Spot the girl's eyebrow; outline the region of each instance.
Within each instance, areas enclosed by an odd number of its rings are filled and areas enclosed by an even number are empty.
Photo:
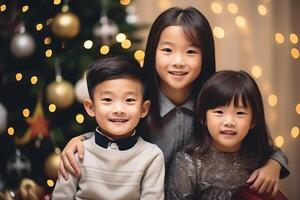
[[[175,43],[168,41],[162,41],[158,43],[160,44],[158,45],[171,45]]]

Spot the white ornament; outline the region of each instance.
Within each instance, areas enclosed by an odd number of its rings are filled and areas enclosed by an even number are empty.
[[[105,15],[100,17],[99,23],[96,24],[93,29],[93,33],[96,40],[100,40],[102,43],[107,44],[111,44],[114,39],[115,35],[117,34],[119,30],[117,25],[114,21],[110,19]]]
[[[35,42],[33,38],[30,34],[26,33],[25,26],[21,24],[19,32],[14,35],[11,41],[10,46],[11,51],[15,57],[20,58],[26,57],[30,55],[34,52],[35,48]]]
[[[0,133],[4,132],[6,130],[7,126],[7,111],[3,104],[0,103]]]
[[[76,83],[75,88],[75,96],[78,102],[83,103],[84,99],[88,99],[90,98],[89,96],[86,80],[87,79],[83,78],[81,79]]]

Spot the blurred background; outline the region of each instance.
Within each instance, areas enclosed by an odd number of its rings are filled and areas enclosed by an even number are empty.
[[[299,187],[300,183],[299,169],[300,163],[299,151],[300,101],[299,81],[300,69],[299,46],[300,28],[299,19],[300,1],[296,0],[184,0],[91,0],[87,1],[81,0],[24,0],[8,1],[0,0],[0,92],[0,163],[0,199],[50,199],[50,195],[56,180],[60,149],[74,136],[94,129],[95,125],[85,112],[81,101],[88,96],[84,80],[85,70],[90,62],[107,54],[125,54],[138,60],[142,66],[146,40],[151,24],[158,15],[167,8],[174,6],[186,7],[193,6],[200,10],[208,19],[212,27],[215,40],[217,70],[228,69],[248,71],[256,80],[263,95],[267,120],[276,145],[285,152],[289,159],[290,176],[280,182],[280,189],[290,199],[299,199],[300,195]]]

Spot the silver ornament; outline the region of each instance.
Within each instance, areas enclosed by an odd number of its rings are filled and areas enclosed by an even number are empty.
[[[75,87],[75,96],[78,102],[82,103],[85,100],[83,99],[87,99],[91,98],[89,96],[87,85],[85,78],[80,79],[76,84]]]
[[[28,158],[24,155],[23,155],[19,149],[16,149],[15,153],[8,159],[6,167],[7,167],[7,174],[8,174],[10,179],[15,180],[20,180],[25,177],[29,176],[31,172],[31,164]]]
[[[35,48],[35,43],[33,37],[29,34],[25,32],[21,33],[18,33],[13,36],[10,46],[11,51],[15,57],[20,58],[26,57],[30,55],[34,52]]]
[[[96,24],[93,29],[93,34],[96,40],[104,44],[110,44],[114,41],[114,37],[115,37],[119,30],[117,25],[114,21],[110,19],[105,15],[100,18],[99,23]]]

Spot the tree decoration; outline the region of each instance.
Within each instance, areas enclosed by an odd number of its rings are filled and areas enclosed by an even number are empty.
[[[45,162],[44,167],[46,175],[50,178],[54,180],[56,180],[58,175],[58,168],[60,160],[60,151],[57,147],[54,152],[49,155]]]
[[[16,144],[23,145],[27,143],[32,139],[38,137],[40,138],[40,136],[44,137],[48,137],[49,135],[49,131],[48,127],[49,125],[48,121],[44,116],[43,108],[42,107],[41,98],[39,97],[34,111],[33,116],[27,119],[27,123],[29,124],[29,127],[25,133],[21,138],[16,137],[15,140]]]
[[[6,169],[7,169],[7,173],[11,180],[18,181],[25,177],[29,176],[31,172],[31,164],[28,158],[23,154],[21,152],[19,149],[16,149],[15,153],[12,155],[10,157],[7,162]]]
[[[30,55],[34,52],[35,48],[35,42],[32,36],[26,32],[25,25],[22,23],[17,27],[18,31],[13,37],[10,44],[10,49],[12,53],[15,57],[20,58],[26,57]]]
[[[6,131],[7,125],[7,111],[6,109],[2,103],[0,103],[0,133],[4,132],[5,129]]]
[[[67,4],[65,4],[62,9],[62,12],[61,12],[55,16],[51,25],[51,28],[54,34],[63,39],[69,39],[73,38],[79,33],[80,29],[80,21],[78,17],[73,13],[69,11],[69,8]]]
[[[21,182],[21,183],[18,190],[18,194],[22,200],[39,200],[43,197],[44,193],[44,191],[42,187],[40,186],[34,181],[30,179],[26,178],[24,178]]]
[[[75,96],[78,102],[82,103],[85,100],[83,99],[87,99],[91,98],[89,96],[87,85],[87,84],[85,76],[77,82],[75,86]]]

